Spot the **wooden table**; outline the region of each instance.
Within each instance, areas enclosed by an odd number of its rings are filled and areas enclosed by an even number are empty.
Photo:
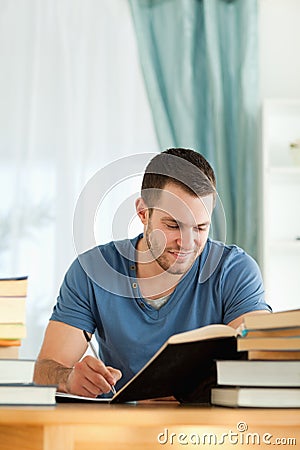
[[[212,407],[181,406],[175,403],[154,402],[134,405],[60,404],[54,407],[0,407],[0,450],[7,450],[114,450],[131,450],[217,448],[221,450],[247,449],[252,448],[260,449],[267,448],[272,450],[283,446],[287,449],[300,449],[300,409],[235,409]]]

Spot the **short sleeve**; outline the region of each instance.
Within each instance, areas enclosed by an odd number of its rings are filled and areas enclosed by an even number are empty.
[[[66,274],[60,289],[59,295],[50,320],[53,320],[65,323],[74,327],[87,330],[89,332],[93,333],[96,327],[91,308],[91,302],[94,297],[94,291],[90,280],[82,268],[77,258],[70,267]]]
[[[221,281],[221,292],[224,310],[223,315],[225,324],[227,324],[241,315],[256,310],[261,310],[272,311],[271,307],[265,302],[264,295],[264,290],[262,278],[260,270],[255,260],[238,247],[233,247],[227,258],[222,270]]]

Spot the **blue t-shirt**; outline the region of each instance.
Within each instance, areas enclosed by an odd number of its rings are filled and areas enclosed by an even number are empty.
[[[135,251],[140,236],[130,240],[116,241],[96,247],[81,255],[74,261],[65,276],[51,320],[59,321],[92,333],[96,332],[96,337],[99,344],[99,356],[105,364],[122,370],[123,376],[117,384],[118,389],[142,368],[159,348],[171,335],[211,324],[222,323],[226,324],[243,314],[255,310],[272,310],[264,301],[264,292],[260,270],[256,262],[241,249],[234,245],[230,246],[209,239],[202,253],[195,261],[191,268],[180,280],[167,303],[158,310],[149,305],[141,296],[136,276]]]

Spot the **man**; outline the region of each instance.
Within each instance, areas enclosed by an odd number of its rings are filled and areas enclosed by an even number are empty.
[[[140,198],[136,202],[136,210],[144,228],[143,234],[131,240],[117,241],[97,247],[79,256],[70,267],[61,286],[60,294],[49,323],[35,369],[35,382],[58,384],[60,391],[92,397],[109,392],[114,385],[121,387],[148,361],[162,344],[173,334],[215,323],[224,323],[237,328],[242,322],[245,314],[266,312],[271,308],[262,300],[264,294],[260,272],[256,262],[237,246],[228,246],[208,238],[212,214],[216,199],[216,185],[214,171],[203,156],[191,150],[183,149],[170,149],[154,157],[145,170]],[[95,332],[99,345],[99,360],[91,356],[82,357],[88,347],[82,330],[91,334]]]

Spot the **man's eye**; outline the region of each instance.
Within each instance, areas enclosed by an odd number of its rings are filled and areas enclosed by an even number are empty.
[[[209,226],[208,225],[204,225],[196,228],[198,229],[196,230],[201,231],[206,231],[207,230]]]
[[[204,231],[208,228],[207,227],[206,225],[200,225],[202,226],[198,226],[194,227],[194,230],[198,232],[203,231]]]
[[[172,229],[178,229],[178,225],[177,224],[173,225],[166,224],[167,228]]]

